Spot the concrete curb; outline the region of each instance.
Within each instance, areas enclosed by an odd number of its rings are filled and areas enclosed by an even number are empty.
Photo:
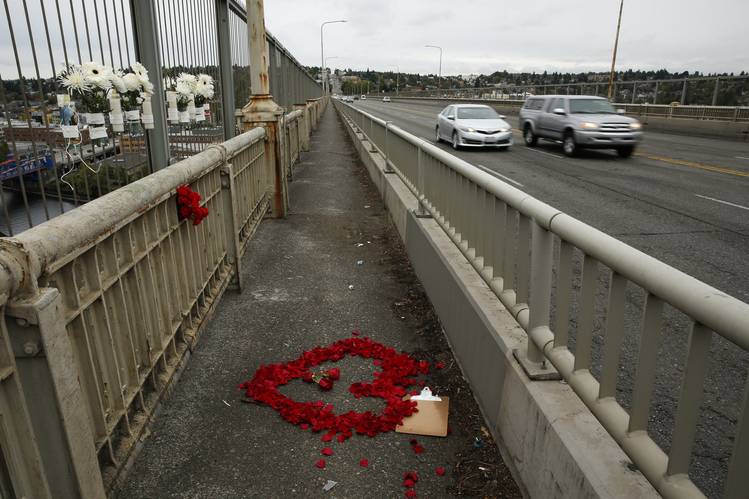
[[[641,473],[634,470],[631,461],[569,387],[558,381],[530,382],[511,354],[525,342],[525,334],[470,264],[433,219],[414,217],[417,200],[397,175],[384,173],[383,154],[371,151],[372,145],[341,116],[347,131],[362,161],[378,189],[404,243],[412,263],[442,323],[452,350],[468,382],[506,462],[530,498],[582,498],[660,497]]]

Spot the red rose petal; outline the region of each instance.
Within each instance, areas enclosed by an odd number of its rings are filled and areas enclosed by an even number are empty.
[[[403,483],[403,486],[407,488],[413,488],[415,485],[415,483],[412,479],[408,478],[409,479],[405,479]]]
[[[358,336],[360,335],[360,331],[358,330],[353,330],[351,334],[354,336]]]
[[[412,489],[410,489],[405,492],[405,497],[410,498],[415,498],[417,497],[416,492]]]
[[[343,434],[339,434],[337,437],[337,441],[341,443],[345,441],[346,440],[346,436]]]
[[[332,439],[334,435],[335,434],[327,433],[329,434],[325,434],[321,439],[321,441],[326,442],[330,442]]]
[[[425,449],[422,445],[418,444],[412,446],[414,453],[419,454],[423,453]]]
[[[437,369],[443,369],[445,366],[446,365],[442,362],[437,362],[434,367]]]
[[[363,467],[368,467],[369,463],[367,459],[361,459],[359,463],[360,466]]]
[[[321,454],[326,456],[330,456],[334,454],[334,452],[330,447],[326,447],[321,450]]]
[[[440,466],[438,467],[436,467],[435,470],[436,475],[440,476],[444,476],[446,471],[444,467]]]
[[[304,423],[300,425],[300,428],[304,430],[307,430],[309,428],[309,424],[305,423]]]
[[[326,461],[323,459],[319,459],[315,464],[316,467],[320,469],[325,469],[326,465]]]

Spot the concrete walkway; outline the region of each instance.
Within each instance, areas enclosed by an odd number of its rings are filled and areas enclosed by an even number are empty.
[[[303,154],[290,185],[291,213],[287,219],[263,221],[246,255],[243,293],[226,293],[171,396],[166,400],[118,496],[122,498],[182,498],[301,497],[366,498],[404,497],[403,472],[415,470],[420,478],[415,488],[418,497],[476,496],[481,497],[522,497],[488,434],[483,432],[478,408],[449,351],[440,326],[408,262],[399,239],[377,193],[348,140],[333,107],[329,106],[311,140],[311,152]],[[236,385],[251,378],[259,365],[293,360],[306,350],[350,336],[355,327],[374,340],[433,362],[445,362],[446,368],[429,374],[428,384],[451,397],[450,434],[447,438],[417,437],[392,432],[372,438],[357,435],[343,443],[322,443],[321,436],[285,422],[269,407],[246,402]],[[347,358],[338,363],[343,375],[331,392],[321,392],[312,385],[294,381],[282,391],[297,400],[322,400],[333,403],[337,411],[380,409],[380,399],[355,399],[346,391],[352,381],[371,379],[375,367],[362,359]],[[314,466],[325,446],[334,448],[323,471]],[[416,437],[426,450],[415,455],[408,440]],[[444,477],[437,476],[433,470],[440,465],[448,470]],[[338,483],[330,491],[322,491],[328,479]],[[366,469],[358,464],[363,457],[370,462]]]

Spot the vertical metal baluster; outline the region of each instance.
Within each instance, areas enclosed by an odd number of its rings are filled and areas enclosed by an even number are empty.
[[[635,382],[634,386],[628,431],[632,432],[639,431],[647,431],[648,416],[650,411],[650,404],[654,383],[657,360],[658,346],[662,331],[662,319],[663,303],[661,299],[652,294],[648,293],[645,304],[640,339],[640,345]]]
[[[493,246],[493,283],[499,279],[503,280],[498,289],[503,289],[505,276],[504,269],[504,262],[506,257],[505,252],[505,243],[507,236],[507,206],[505,202],[494,196],[493,200],[494,208],[493,207],[494,216],[492,222],[494,235]]]
[[[598,273],[598,261],[589,255],[584,255],[582,275],[582,285],[580,293],[578,313],[578,328],[576,337],[575,360],[574,371],[589,369],[591,364],[591,349],[594,312],[595,296]]]
[[[746,470],[746,463],[749,462],[749,377],[747,377],[742,408],[739,413],[739,417],[737,425],[738,429],[736,435],[728,473],[727,483],[725,489],[725,499],[740,499],[746,497],[746,493],[749,488],[749,474]]]
[[[516,250],[518,223],[518,213],[516,209],[508,205],[506,206],[506,216],[504,246],[503,291],[503,302],[514,304],[516,300],[515,278]]]
[[[695,437],[704,388],[704,382],[712,332],[701,324],[694,322],[690,334],[683,378],[674,429],[671,440],[671,446],[666,475],[688,474],[693,445]]]
[[[625,306],[627,279],[612,270],[609,289],[608,306],[606,321],[605,340],[603,352],[603,363],[598,398],[615,397],[618,371],[619,371],[619,358],[621,346],[625,331],[624,326]]]
[[[569,323],[569,311],[571,302],[572,288],[572,260],[574,248],[572,245],[563,240],[560,240],[559,253],[559,260],[557,272],[556,295],[556,305],[555,309],[556,321],[555,331],[554,348],[568,346]]]
[[[518,226],[518,242],[517,249],[518,253],[517,260],[517,303],[528,303],[530,282],[530,260],[531,238],[531,228],[532,220],[523,214],[519,213]]]

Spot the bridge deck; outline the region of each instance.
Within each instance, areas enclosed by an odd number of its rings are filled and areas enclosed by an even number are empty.
[[[171,396],[166,400],[118,496],[122,498],[161,497],[403,497],[403,473],[414,469],[421,477],[415,489],[419,497],[446,497],[462,490],[484,496],[521,497],[496,448],[482,432],[479,410],[444,340],[439,323],[408,262],[405,252],[375,189],[342,130],[338,116],[330,106],[311,141],[311,151],[303,155],[290,186],[293,203],[289,218],[263,221],[247,252],[243,293],[226,293]],[[450,435],[446,438],[416,437],[426,450],[420,454],[412,452],[408,434],[386,433],[373,438],[357,435],[345,442],[322,443],[320,435],[286,423],[269,407],[244,402],[237,385],[250,378],[261,364],[284,362],[313,347],[349,337],[355,327],[378,342],[413,353],[417,358],[446,363],[444,370],[432,370],[428,383],[451,396]],[[294,381],[281,391],[298,400],[324,399],[334,404],[337,411],[379,409],[380,399],[354,399],[347,390],[350,382],[371,379],[373,364],[349,357],[339,362],[342,379],[326,394],[309,384]],[[334,448],[323,471],[314,466],[325,446]],[[339,483],[328,493],[321,490],[328,479]],[[448,474],[439,478],[433,470],[444,465]],[[473,443],[477,435],[487,444],[477,450]],[[369,460],[368,469],[358,465],[362,458]]]

